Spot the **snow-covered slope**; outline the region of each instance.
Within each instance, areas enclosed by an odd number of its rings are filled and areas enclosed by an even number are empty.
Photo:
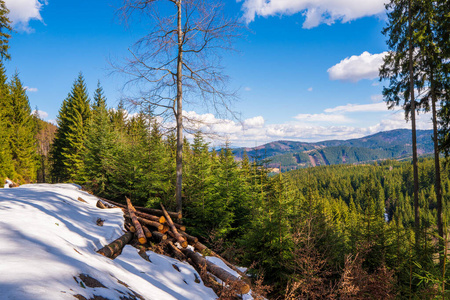
[[[127,245],[121,255],[116,260],[111,260],[96,253],[96,250],[118,238],[123,232],[123,215],[120,209],[101,210],[96,207],[97,198],[82,191],[76,185],[64,184],[33,184],[11,189],[0,189],[0,299],[31,299],[35,300],[46,299],[89,299],[99,296],[108,299],[216,299],[217,297],[211,289],[204,286],[198,274],[189,264],[147,251],[151,262],[144,261],[138,254],[136,249]],[[103,226],[97,226],[97,219],[104,219]]]

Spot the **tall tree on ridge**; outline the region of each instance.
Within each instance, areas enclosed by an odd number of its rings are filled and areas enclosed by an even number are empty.
[[[130,83],[138,84],[142,92],[135,98],[130,100],[131,104],[145,107],[152,106],[154,114],[169,116],[175,118],[177,135],[176,168],[176,193],[177,211],[182,212],[183,122],[183,102],[196,99],[202,99],[204,105],[210,104],[215,109],[221,106],[227,107],[227,99],[230,95],[224,89],[226,78],[222,73],[219,56],[220,52],[230,47],[231,39],[236,36],[239,25],[235,20],[224,17],[222,9],[223,3],[219,1],[191,0],[123,0],[123,5],[120,10],[126,20],[136,12],[141,14],[153,21],[154,28],[151,32],[136,43],[134,49],[130,50],[132,57],[124,67],[118,69],[126,74],[131,75]]]
[[[448,64],[438,34],[444,34],[440,29],[442,16],[440,15],[439,6],[442,1],[431,1],[421,0],[417,17],[421,25],[418,35],[418,49],[420,49],[420,55],[419,66],[422,76],[420,76],[419,89],[421,96],[420,102],[429,110],[429,103],[431,102],[432,117],[433,125],[434,159],[435,165],[435,190],[437,205],[437,221],[438,233],[440,237],[439,245],[440,251],[440,262],[442,267],[443,261],[444,239],[442,194],[440,164],[439,156],[440,152],[438,141],[438,135],[437,104],[449,97],[448,92],[450,83],[446,78],[448,74],[445,69]],[[442,29],[449,31],[450,29]]]
[[[68,96],[63,102],[57,119],[58,129],[51,152],[52,160],[52,166],[51,173],[53,182],[63,182],[67,181],[72,182],[76,180],[79,173],[82,169],[83,162],[82,155],[84,147],[86,132],[90,117],[90,107],[88,94],[84,79],[81,72],[74,83],[71,91]]]
[[[388,26],[384,28],[383,33],[389,37],[387,44],[391,51],[388,54],[384,59],[384,63],[380,69],[380,79],[389,79],[389,87],[383,87],[383,95],[389,108],[399,105],[401,100],[404,100],[403,105],[406,117],[411,119],[412,133],[413,173],[414,179],[414,216],[416,246],[419,246],[420,236],[420,224],[418,194],[419,186],[417,160],[416,121],[416,102],[414,92],[418,76],[415,64],[416,60],[414,50],[417,44],[414,38],[415,15],[417,9],[416,0],[391,0],[386,6],[388,13]]]

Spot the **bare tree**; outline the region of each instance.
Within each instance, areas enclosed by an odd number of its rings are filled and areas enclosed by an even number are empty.
[[[182,177],[183,145],[183,103],[193,103],[220,111],[224,108],[228,110],[228,103],[233,94],[226,91],[227,78],[223,73],[220,54],[225,50],[231,50],[231,43],[239,34],[241,26],[237,19],[224,17],[223,2],[218,0],[123,0],[123,4],[119,11],[122,19],[126,21],[137,14],[143,17],[144,22],[149,21],[152,28],[149,33],[138,41],[130,50],[131,56],[118,70],[130,76],[127,85],[133,85],[138,92],[137,96],[128,100],[134,106],[142,106],[149,107],[154,115],[175,119],[177,143],[176,166],[176,191],[177,211],[182,212]]]

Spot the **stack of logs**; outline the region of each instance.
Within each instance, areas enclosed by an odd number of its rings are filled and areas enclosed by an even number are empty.
[[[244,278],[245,276],[241,271],[214,252],[198,241],[198,238],[187,234],[185,226],[178,224],[182,217],[180,213],[168,212],[161,203],[161,210],[133,206],[130,199],[126,198],[127,205],[122,204],[103,198],[97,202],[97,207],[104,209],[118,207],[124,211],[126,233],[115,241],[99,250],[97,252],[112,259],[116,258],[121,253],[124,246],[134,241],[135,246],[140,250],[140,255],[149,260],[145,253],[146,247],[150,242],[161,245],[164,248],[168,249],[174,258],[182,261],[186,261],[195,267],[199,272],[202,277],[208,276],[204,269],[224,282],[236,288],[241,294],[245,294],[249,292],[250,286],[245,282],[207,260],[196,252],[192,250],[192,248],[203,254],[214,256],[220,259],[230,268],[238,273]],[[207,282],[214,282],[211,277],[202,279]]]

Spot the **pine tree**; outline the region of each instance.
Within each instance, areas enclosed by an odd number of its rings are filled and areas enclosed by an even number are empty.
[[[51,153],[52,159],[52,168],[51,172],[53,182],[73,182],[77,180],[80,172],[83,168],[83,162],[82,155],[85,146],[84,143],[90,116],[90,107],[88,94],[84,79],[81,72],[74,83],[71,91],[68,96],[63,102],[57,119],[58,125],[58,129]]]
[[[9,40],[12,36],[7,32],[12,32],[12,29],[10,25],[11,22],[8,17],[9,11],[5,4],[5,0],[0,0],[0,62],[4,59],[10,59],[10,56],[8,52],[9,46]]]
[[[10,102],[10,97],[9,86],[7,83],[7,78],[5,73],[5,69],[3,65],[0,60],[0,176],[14,178],[14,168],[12,159],[12,155],[10,145],[10,128],[8,119],[10,114],[11,107]]]
[[[165,203],[169,202],[171,197],[170,192],[171,187],[170,184],[169,171],[170,167],[170,159],[168,151],[165,146],[162,137],[157,121],[155,119],[151,121],[151,130],[149,139],[148,160],[148,167],[149,167],[147,176],[148,180],[148,184],[149,198],[147,204],[149,206],[158,206],[161,201]]]
[[[10,96],[11,114],[9,119],[11,136],[10,144],[15,170],[19,177],[18,176],[19,181],[31,182],[36,179],[37,161],[35,133],[35,123],[31,114],[31,110],[26,92],[19,78],[17,72],[13,77],[10,84]]]
[[[93,98],[92,117],[86,136],[84,156],[84,172],[83,170],[84,180],[96,194],[106,196],[107,187],[114,167],[114,153],[116,137],[110,120],[108,111],[106,107],[106,99],[103,93],[103,90],[99,82]]]

